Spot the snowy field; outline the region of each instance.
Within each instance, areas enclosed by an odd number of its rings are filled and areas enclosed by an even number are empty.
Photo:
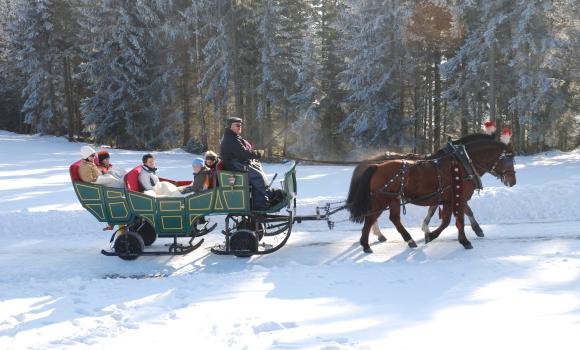
[[[219,229],[207,236],[205,246],[184,257],[143,257],[131,262],[99,254],[102,248],[108,248],[110,233],[79,205],[69,181],[68,165],[79,158],[79,145],[60,138],[18,135],[0,131],[0,344],[1,349],[293,349],[579,349],[580,340],[580,152],[550,152],[530,157],[517,157],[517,185],[509,189],[488,174],[483,178],[485,187],[470,203],[487,237],[477,239],[468,226],[466,231],[475,249],[467,251],[461,247],[453,224],[436,241],[424,246],[419,225],[426,208],[409,206],[403,220],[420,247],[410,250],[384,215],[379,222],[389,241],[372,245],[375,254],[365,255],[358,244],[361,226],[345,221],[346,213],[336,214],[336,229],[329,232],[324,222],[297,223],[288,244],[275,254],[247,259],[212,255],[208,249],[222,239]],[[345,199],[353,167],[340,166],[298,166],[298,214],[311,214],[316,204]],[[156,153],[160,176],[176,179],[190,179],[191,155],[178,151]],[[140,162],[141,152],[111,150],[113,165],[129,169]],[[265,165],[267,173],[283,172],[283,165]],[[167,240],[159,239],[155,244],[159,249]]]

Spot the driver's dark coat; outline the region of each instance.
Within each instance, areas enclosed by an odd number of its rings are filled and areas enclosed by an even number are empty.
[[[249,165],[251,159],[257,159],[258,157],[251,149],[250,144],[240,136],[228,128],[226,128],[220,144],[220,157],[225,170],[241,170],[243,169],[238,169],[240,164],[243,165]]]

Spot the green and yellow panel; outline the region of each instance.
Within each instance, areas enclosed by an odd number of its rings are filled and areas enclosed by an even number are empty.
[[[99,221],[115,225],[122,224],[127,224],[133,221],[135,217],[130,209],[123,189],[111,188],[99,185],[78,181],[74,181],[73,186],[76,194],[82,206],[88,211]]]
[[[213,213],[248,213],[250,210],[250,200],[249,193],[248,174],[244,172],[239,172],[221,171],[218,173],[220,186],[217,187],[213,209]]]
[[[284,175],[284,179],[282,183],[283,190],[285,191],[286,195],[283,201],[279,202],[276,206],[268,208],[267,210],[261,212],[267,213],[276,212],[289,205],[291,201],[295,198],[297,192],[296,179],[296,170],[295,172],[296,163],[293,163],[289,170]]]
[[[158,221],[156,219],[156,207],[155,198],[145,195],[141,193],[128,190],[126,190],[126,197],[129,204],[130,210],[136,215],[145,219],[157,230]]]
[[[167,197],[162,198],[156,198],[155,201],[157,206],[156,217],[156,230],[159,235],[187,235],[190,231],[190,225],[186,217],[185,202],[185,198]]]
[[[187,217],[189,225],[193,225],[196,220],[205,215],[211,214],[216,200],[217,189],[212,189],[201,193],[193,194],[185,198],[185,202],[187,211]]]

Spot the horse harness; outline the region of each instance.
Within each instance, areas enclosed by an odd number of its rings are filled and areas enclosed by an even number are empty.
[[[514,162],[515,157],[513,153],[504,151],[502,153],[494,163],[488,171],[480,165],[474,162],[474,165],[484,171],[486,171],[504,183],[505,176],[510,175],[515,175],[516,172],[511,170],[506,170],[500,173],[496,172],[496,167],[502,162],[509,161]]]
[[[401,169],[394,176],[390,178],[382,188],[376,191],[376,194],[389,197],[399,197],[403,208],[403,214],[406,214],[405,204],[424,201],[438,196],[438,203],[442,203],[442,194],[451,187],[452,193],[452,205],[454,213],[458,213],[456,207],[460,207],[458,201],[463,191],[463,181],[472,181],[477,190],[483,189],[481,177],[474,168],[475,163],[471,160],[463,144],[455,145],[448,141],[443,150],[443,155],[433,159],[426,159],[418,160],[415,164],[426,163],[430,164],[437,169],[438,189],[431,193],[412,199],[405,198],[404,190],[405,186],[404,180],[411,167],[404,158],[402,161]],[[448,157],[453,157],[450,169],[452,181],[451,185],[443,186],[440,169],[440,165],[439,161]],[[386,191],[386,189],[400,177],[400,186],[397,192]],[[504,154],[494,163],[493,170],[503,157],[508,157]]]

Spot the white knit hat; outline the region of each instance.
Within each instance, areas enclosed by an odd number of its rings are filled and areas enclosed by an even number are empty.
[[[90,155],[95,154],[96,154],[96,151],[90,146],[86,145],[81,147],[80,151],[82,159],[87,159]]]

